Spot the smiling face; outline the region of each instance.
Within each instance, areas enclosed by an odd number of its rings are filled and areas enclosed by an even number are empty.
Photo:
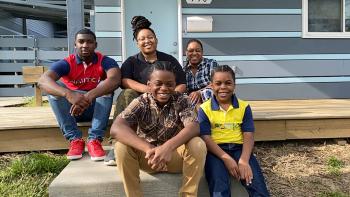
[[[155,35],[151,30],[147,29],[143,29],[139,31],[137,35],[137,45],[140,50],[143,54],[150,54],[155,52],[157,48],[157,39]]]
[[[94,52],[97,47],[97,43],[93,36],[94,35],[86,34],[77,34],[75,41],[75,45],[76,51],[80,58],[84,59],[82,60],[91,59],[93,56]]]
[[[221,104],[226,104],[231,103],[231,98],[234,92],[235,87],[235,83],[233,78],[230,72],[215,72],[212,79],[212,86],[214,94],[220,105]]]
[[[175,93],[175,89],[176,85],[175,76],[173,72],[162,70],[155,70],[151,73],[149,81],[147,83],[150,92],[156,100],[160,105],[165,105],[169,100],[171,96]]]
[[[190,64],[195,66],[199,64],[202,60],[203,56],[203,50],[201,46],[198,42],[192,41],[194,42],[189,43],[186,50],[186,55],[188,60]]]

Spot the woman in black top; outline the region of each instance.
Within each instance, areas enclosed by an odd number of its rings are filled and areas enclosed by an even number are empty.
[[[176,86],[175,91],[182,93],[186,92],[186,79],[184,71],[178,61],[173,56],[156,50],[158,41],[155,33],[151,27],[151,22],[146,18],[142,16],[134,16],[131,21],[133,32],[133,40],[136,40],[136,44],[140,51],[139,53],[129,57],[122,65],[121,69],[122,77],[122,91],[118,97],[116,103],[114,118],[126,108],[133,99],[139,96],[139,95],[148,91],[147,84],[149,72],[154,62],[158,61],[162,61],[162,63],[169,64],[174,67],[176,78]],[[106,164],[114,164],[107,155]]]

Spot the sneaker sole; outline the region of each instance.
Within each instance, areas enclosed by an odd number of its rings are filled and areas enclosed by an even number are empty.
[[[116,162],[114,160],[110,160],[108,161],[104,161],[104,164],[108,166],[116,166]]]
[[[67,159],[72,160],[76,160],[82,158],[82,155],[74,155],[72,156],[67,156]]]
[[[91,157],[91,160],[96,161],[100,161],[105,159],[105,156],[100,156],[102,157]]]

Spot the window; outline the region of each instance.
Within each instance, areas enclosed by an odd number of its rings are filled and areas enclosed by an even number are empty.
[[[303,0],[303,37],[308,38],[350,38],[350,0]]]

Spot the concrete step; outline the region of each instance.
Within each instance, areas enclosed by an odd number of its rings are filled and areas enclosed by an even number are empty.
[[[125,196],[122,181],[119,175],[117,168],[113,166],[107,166],[102,162],[97,162],[91,161],[89,156],[85,152],[85,156],[80,160],[70,162],[67,166],[54,180],[49,187],[49,197],[107,197],[116,196],[120,197]],[[178,191],[181,185],[182,175],[180,174],[172,174],[166,173],[150,174],[140,171],[140,175],[145,197],[175,197],[178,195]],[[243,186],[242,187],[238,181],[232,181],[231,189],[233,196],[244,197],[248,196],[248,195]],[[209,197],[207,184],[205,178],[203,177],[200,183],[198,197]]]

